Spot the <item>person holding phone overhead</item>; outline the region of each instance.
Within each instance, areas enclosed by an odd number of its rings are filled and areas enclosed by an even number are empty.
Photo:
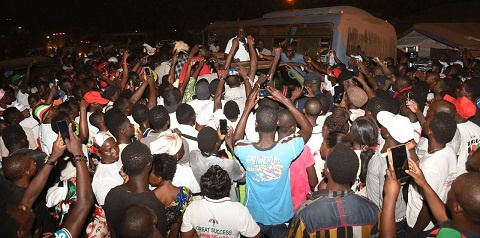
[[[419,166],[422,170],[428,183],[445,204],[448,190],[444,184],[448,176],[456,172],[456,155],[452,147],[446,145],[454,136],[456,129],[456,123],[454,118],[449,114],[445,112],[439,112],[429,117],[423,126],[422,130],[428,139],[428,152],[423,157],[419,159]],[[407,208],[407,222],[409,227],[412,228],[411,235],[423,231],[428,231],[434,227],[427,208],[427,203],[424,203],[423,193],[418,185],[413,183],[409,187],[409,194]]]
[[[366,185],[366,196],[376,204],[381,210],[383,203],[383,191],[385,180],[386,169],[388,168],[387,157],[387,153],[388,149],[407,143],[407,148],[411,154],[414,153],[415,145],[413,141],[414,129],[408,118],[400,115],[394,115],[393,113],[386,111],[380,111],[377,115],[377,120],[381,135],[385,142],[380,151],[375,153],[370,160],[367,168]],[[402,192],[400,192],[397,198],[395,208],[395,220],[397,228],[397,237],[405,237],[408,228],[405,220],[406,208],[406,204],[404,200]]]

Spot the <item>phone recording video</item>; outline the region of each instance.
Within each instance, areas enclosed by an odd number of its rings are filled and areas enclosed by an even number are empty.
[[[220,132],[222,135],[226,135],[228,132],[227,124],[227,120],[225,119],[221,119],[219,120],[220,128]]]
[[[403,144],[401,145],[389,148],[387,151],[388,152],[387,161],[388,164],[392,163],[395,171],[396,176],[400,183],[404,183],[408,181],[409,175],[404,171],[409,168],[408,167],[408,158],[406,146],[407,145]]]
[[[70,138],[69,134],[69,130],[67,121],[63,120],[61,121],[57,121],[57,125],[62,138],[65,139]]]
[[[336,86],[334,89],[334,103],[338,103],[337,104],[342,102],[345,89],[344,90],[344,86]]]
[[[151,71],[150,67],[144,67],[145,73],[148,77],[149,76],[151,75]]]

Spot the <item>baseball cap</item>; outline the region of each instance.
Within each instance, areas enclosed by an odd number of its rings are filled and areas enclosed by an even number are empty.
[[[377,115],[377,121],[388,130],[389,134],[399,143],[406,143],[414,138],[414,130],[413,126],[408,118],[400,115],[396,115],[390,112],[386,111],[380,111]]]
[[[467,119],[475,115],[476,113],[477,108],[475,104],[467,98],[463,96],[459,98],[455,98],[447,94],[446,94],[443,99],[454,104],[458,114],[462,117],[462,118]]]
[[[93,103],[106,104],[110,101],[109,100],[102,97],[100,93],[101,92],[95,91],[90,91],[86,93],[83,98],[89,103]]]
[[[43,122],[48,115],[49,112],[52,106],[51,104],[41,104],[37,106],[36,106],[33,111],[33,115],[38,119],[40,123],[44,123]]]
[[[344,81],[350,79],[352,79],[354,75],[352,74],[354,73],[348,70],[345,71],[343,71],[338,77],[338,82],[339,84]]]
[[[321,74],[317,72],[309,72],[311,73],[307,73],[304,77],[304,81],[320,81],[321,79]]]

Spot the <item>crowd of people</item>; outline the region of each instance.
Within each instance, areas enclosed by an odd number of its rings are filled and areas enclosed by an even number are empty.
[[[236,36],[229,40],[222,61],[211,52],[220,50],[214,37],[207,46],[196,45],[192,47],[181,41],[156,49],[146,45],[145,53],[134,53],[126,49],[92,51],[80,59],[74,52],[60,49],[50,54],[63,68],[46,74],[37,70],[33,60],[24,75],[13,75],[8,85],[0,89],[0,149],[2,154],[0,184],[0,234],[4,237],[298,237],[480,237],[480,150],[476,150],[480,143],[480,79],[476,73],[480,68],[480,61],[464,50],[461,60],[449,63],[447,53],[433,61],[431,70],[423,71],[408,66],[408,57],[379,59],[360,50],[347,62],[341,62],[332,50],[328,52],[331,60],[327,63],[297,53],[295,44],[269,49],[261,39],[255,39],[240,28]],[[286,70],[294,70],[304,78],[303,86],[276,85],[280,61]],[[271,62],[267,73],[258,70],[259,60]],[[232,67],[233,62],[246,61],[248,66]]]

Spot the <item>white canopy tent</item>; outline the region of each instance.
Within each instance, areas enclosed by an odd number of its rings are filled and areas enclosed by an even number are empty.
[[[406,47],[419,46],[419,57],[427,57],[431,55],[431,49],[457,50],[462,51],[464,47],[475,54],[473,55],[480,53],[480,23],[421,23],[413,25],[414,26],[399,36],[396,47],[404,52]]]

